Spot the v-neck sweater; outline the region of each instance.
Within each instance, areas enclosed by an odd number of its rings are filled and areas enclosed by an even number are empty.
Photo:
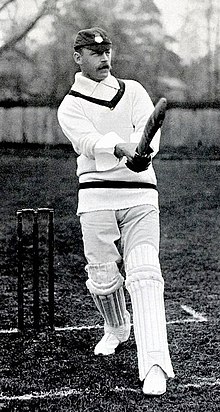
[[[93,97],[93,101],[89,101],[81,97],[76,97],[70,94],[65,96],[58,109],[58,119],[63,132],[70,141],[77,155],[77,174],[80,184],[86,184],[86,188],[79,189],[77,214],[91,211],[106,210],[118,210],[145,204],[151,204],[158,208],[158,193],[156,189],[140,187],[144,182],[156,186],[157,182],[152,162],[146,171],[135,173],[126,167],[126,158],[124,157],[120,160],[114,156],[114,148],[117,143],[132,142],[138,143],[140,139],[147,120],[154,108],[153,104],[147,92],[141,84],[133,80],[124,80],[125,90],[123,95],[113,110],[104,105],[96,103],[95,99],[106,101],[111,101],[120,88],[118,80],[110,74],[106,79],[100,82],[96,82],[82,75],[82,73],[77,73],[71,90],[86,96]],[[160,131],[158,131],[154,137],[150,145],[153,150],[152,157],[156,155],[159,149]],[[92,187],[98,182],[103,186],[108,183],[106,187]],[[111,182],[119,182],[116,184],[111,186]],[[132,187],[126,187],[130,183]],[[89,187],[90,182],[94,183]],[[122,182],[126,182],[125,187]]]

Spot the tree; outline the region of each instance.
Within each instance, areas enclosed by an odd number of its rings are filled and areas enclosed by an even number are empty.
[[[106,29],[113,41],[113,73],[118,77],[133,78],[139,81],[147,88],[154,99],[159,95],[161,86],[157,79],[164,74],[163,64],[161,64],[161,56],[163,56],[163,61],[170,58],[170,53],[166,47],[165,41],[167,41],[162,26],[160,13],[153,0],[122,0],[119,2],[116,0],[103,0],[100,4],[100,0],[93,0],[89,1],[86,0],[65,3],[60,13],[56,17],[54,24],[54,31],[56,38],[55,44],[62,44],[64,50],[68,53],[72,54],[72,46],[68,39],[80,29],[92,26],[101,26]],[[69,81],[70,77],[69,72],[78,70],[72,60],[67,61],[67,57],[63,55],[63,59],[59,58],[59,63],[68,73],[66,77]],[[180,73],[180,69],[176,70],[178,58],[171,60],[170,64],[167,63],[165,72],[169,75],[169,71],[175,71],[172,68],[173,63],[176,71]],[[62,57],[62,50],[58,50],[58,55]],[[70,69],[67,63],[71,64]],[[60,60],[63,60],[64,64],[60,62]]]
[[[0,13],[3,12],[9,15],[8,22],[10,26],[9,30],[6,31],[9,33],[4,40],[2,45],[0,47],[0,55],[9,50],[10,50],[18,43],[27,36],[27,35],[35,26],[40,19],[47,14],[51,12],[56,4],[53,0],[44,0],[37,13],[31,20],[26,22],[22,24],[22,22],[17,20],[16,15],[16,11],[18,7],[17,0],[6,0],[0,7]],[[14,6],[15,16],[14,19],[9,11],[9,10],[10,6]]]
[[[25,77],[29,80],[25,82],[25,94],[49,102],[60,101],[67,92],[73,80],[73,76],[78,69],[73,58],[73,38],[80,29],[95,26],[100,26],[107,30],[113,41],[113,74],[119,77],[136,79],[146,87],[154,100],[158,98],[163,90],[161,86],[160,77],[181,73],[180,62],[176,55],[170,51],[167,45],[171,40],[166,37],[162,26],[160,13],[153,0],[102,0],[77,0],[73,1],[67,0],[35,0],[37,13],[30,19],[21,19],[17,10],[19,0],[8,1],[4,0],[4,10],[14,7],[10,15],[10,23],[3,43],[0,47],[0,52],[3,60],[7,60],[7,56],[14,56],[14,61],[19,75],[17,91],[22,89],[21,79]],[[30,48],[29,35],[38,22],[48,14],[52,23],[50,37],[46,43],[34,48]],[[23,68],[18,64],[19,58],[23,63]],[[10,69],[6,75],[10,77]]]
[[[219,60],[220,34],[220,7],[219,0],[194,0],[193,2],[188,0],[184,24],[179,34],[180,43],[180,47],[183,53],[183,58],[186,64],[192,66],[192,74],[196,66],[196,62],[200,61],[200,64],[205,65],[205,75],[203,68],[198,74],[199,78],[203,72],[203,82],[205,83],[206,95],[206,99],[211,100],[218,98],[219,82],[219,75],[220,71]]]
[[[28,45],[27,41],[29,33],[36,27],[37,23],[47,15],[52,13],[56,5],[56,1],[48,0],[31,0],[31,5],[29,1],[29,6],[35,5],[35,11],[30,14],[21,13],[25,10],[22,9],[20,0],[5,0],[0,2],[0,15],[2,34],[2,39],[0,47],[0,63],[1,61],[0,75],[1,97],[15,100],[27,98],[32,96],[31,87],[35,69],[35,62],[33,58],[32,52]]]

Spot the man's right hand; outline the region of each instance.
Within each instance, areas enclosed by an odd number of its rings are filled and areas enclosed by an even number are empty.
[[[151,158],[150,154],[143,156],[139,155],[137,152],[137,144],[135,143],[118,143],[120,144],[116,144],[114,154],[117,158],[121,159],[122,157],[126,156],[127,160],[126,165],[129,169],[137,173],[147,170],[151,162]],[[152,148],[151,151],[152,153]]]
[[[115,147],[114,154],[117,158],[121,159],[122,157],[126,156],[127,160],[130,161],[134,158],[137,145],[137,143],[117,143]]]

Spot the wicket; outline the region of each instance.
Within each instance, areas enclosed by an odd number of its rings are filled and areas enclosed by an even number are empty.
[[[39,320],[40,309],[39,304],[39,223],[38,219],[39,215],[46,215],[47,219],[48,247],[48,295],[49,317],[49,325],[53,330],[54,324],[54,210],[49,208],[38,208],[36,209],[22,209],[17,211],[17,257],[18,279],[18,330],[23,331],[25,327],[24,322],[24,261],[23,238],[23,218],[27,215],[31,215],[33,224],[33,325],[35,330],[39,330],[40,325]]]

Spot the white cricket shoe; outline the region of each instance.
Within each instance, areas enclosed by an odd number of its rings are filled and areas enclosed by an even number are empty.
[[[147,375],[144,381],[143,390],[144,394],[154,396],[163,395],[166,391],[166,375],[162,369],[158,365],[154,365],[150,370]]]
[[[126,320],[124,325],[117,327],[112,327],[106,324],[104,326],[104,331],[105,331],[104,335],[100,341],[99,341],[94,350],[94,354],[97,355],[101,354],[103,355],[107,355],[114,354],[116,349],[120,343],[127,341],[130,335],[131,324],[130,323],[130,316],[129,312],[126,312],[126,317],[125,315]]]
[[[107,355],[114,354],[115,352],[115,350],[120,343],[120,342],[116,336],[110,333],[105,333],[101,340],[99,341],[94,350],[94,354],[97,355],[101,354],[103,355]]]

